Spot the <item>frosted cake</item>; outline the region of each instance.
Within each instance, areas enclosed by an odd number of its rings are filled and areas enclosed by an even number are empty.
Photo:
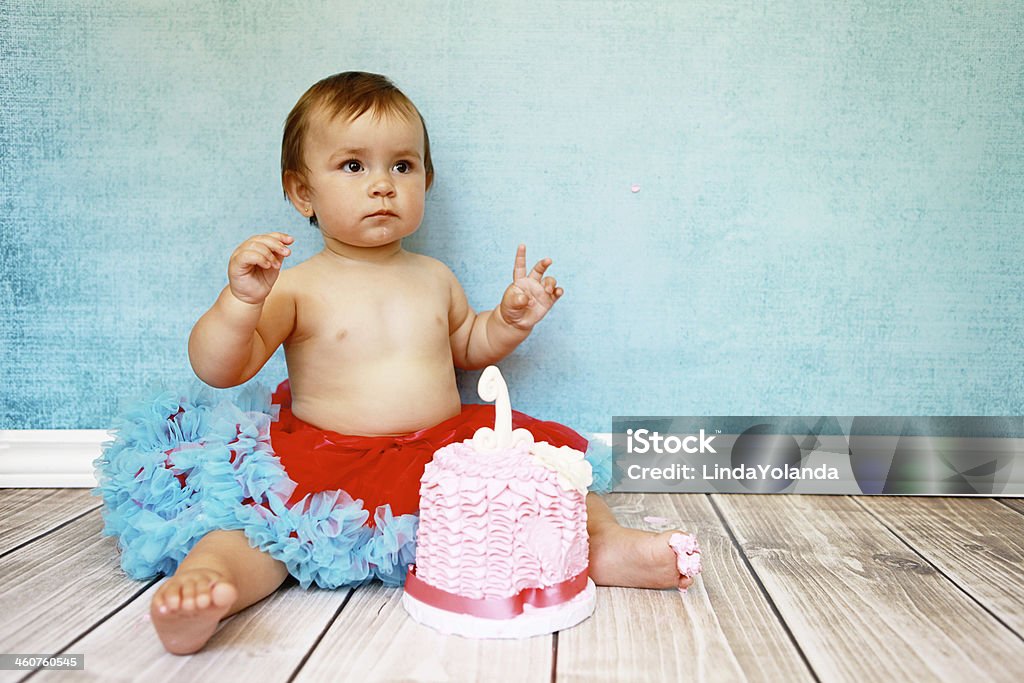
[[[507,389],[496,366],[485,369],[479,384],[480,396],[496,403],[496,429],[479,429],[474,438],[439,449],[421,477],[420,512],[415,564],[407,576],[402,604],[414,619],[445,633],[484,638],[523,637],[549,633],[575,625],[594,612],[595,587],[587,572],[589,555],[585,496],[593,474],[582,453],[566,446],[556,448],[545,442],[534,442],[532,434],[523,429],[512,430]]]

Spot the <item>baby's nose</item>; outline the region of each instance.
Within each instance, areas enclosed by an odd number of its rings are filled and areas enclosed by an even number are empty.
[[[394,195],[395,189],[393,183],[386,177],[377,177],[370,185],[371,196],[390,196]]]

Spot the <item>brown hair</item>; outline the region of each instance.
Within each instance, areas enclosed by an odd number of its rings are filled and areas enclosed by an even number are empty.
[[[302,95],[289,114],[285,122],[281,155],[281,172],[283,185],[286,172],[291,171],[303,175],[309,170],[304,162],[304,145],[311,115],[322,107],[329,117],[343,116],[350,121],[369,111],[382,115],[398,114],[404,116],[416,116],[423,127],[424,139],[424,166],[428,187],[433,179],[433,166],[431,161],[429,139],[424,119],[413,103],[385,76],[363,72],[342,72],[323,79],[312,86]],[[317,224],[314,216],[309,219],[313,226]]]

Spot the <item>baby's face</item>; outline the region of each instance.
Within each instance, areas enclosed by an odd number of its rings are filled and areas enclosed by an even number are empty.
[[[426,188],[423,127],[417,117],[405,118],[399,115],[385,115],[378,118],[375,112],[369,111],[350,121],[337,117],[330,120],[321,113],[311,121],[304,158],[309,169],[306,180],[314,213],[325,240],[331,238],[348,245],[362,247],[377,247],[390,244],[415,232],[422,221]]]

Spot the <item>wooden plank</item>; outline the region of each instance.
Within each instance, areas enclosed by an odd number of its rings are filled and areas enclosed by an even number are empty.
[[[101,537],[102,521],[96,510],[0,558],[0,652],[53,654],[69,644],[84,632],[145,590],[148,583],[128,580],[119,567],[114,539]],[[0,671],[0,682],[18,679],[24,672]]]
[[[88,489],[50,489],[33,488],[29,489],[0,489],[0,555],[90,510],[97,509],[103,504],[100,498],[91,496]]]
[[[605,498],[619,521],[627,526],[656,530],[679,528],[696,533],[702,549],[703,572],[685,595],[673,590],[598,588],[599,604],[593,617],[576,628],[558,634],[557,681],[691,680],[813,680],[795,645],[786,634],[705,495],[667,494],[614,494]],[[666,524],[645,524],[644,517],[662,517]]]
[[[719,505],[753,567],[821,680],[978,680],[1019,681],[1024,671],[1024,642],[908,548],[865,509],[847,496],[777,495],[713,495],[713,500]]]
[[[999,502],[1017,511],[1022,514],[1024,514],[1024,498],[999,498]]]
[[[377,582],[358,589],[297,676],[295,682],[346,680],[371,681],[542,681],[547,683],[551,678],[553,636],[542,636],[521,640],[476,640],[455,636],[445,636],[412,620],[401,605],[402,589],[386,587]]]
[[[1024,517],[994,500],[981,498],[914,497],[903,496],[864,496],[855,500],[879,516],[881,520],[930,562],[1024,638]]]
[[[70,647],[68,651],[85,654],[85,670],[69,672],[46,671],[36,674],[31,681],[144,681],[153,682],[260,680],[268,683],[287,682],[340,608],[351,589],[331,591],[317,589],[303,590],[293,581],[289,581],[274,594],[224,621],[202,651],[188,656],[176,656],[167,653],[159,641],[149,617],[149,604],[162,580]]]

